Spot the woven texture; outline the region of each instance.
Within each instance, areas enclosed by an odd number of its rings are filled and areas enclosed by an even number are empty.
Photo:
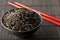
[[[14,2],[16,1],[29,6],[36,9],[46,13],[47,14],[54,16],[58,18],[60,18],[60,0],[0,0],[0,21],[1,23],[1,18],[4,13],[9,10],[14,8],[14,7],[7,5],[7,1]],[[39,29],[35,34],[35,35],[30,38],[26,39],[28,40],[40,40],[40,38],[60,38],[60,27],[56,26],[55,25],[43,20],[42,21],[42,25]],[[4,39],[9,40],[26,40],[24,39],[22,39],[15,36],[9,33],[3,28],[1,24],[0,25],[0,40],[6,40]]]

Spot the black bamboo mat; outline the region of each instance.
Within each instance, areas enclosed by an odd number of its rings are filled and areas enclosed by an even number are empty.
[[[4,13],[9,10],[15,8],[6,4],[7,1],[14,2],[16,1],[24,4],[36,9],[44,12],[47,14],[54,16],[58,18],[60,18],[60,0],[0,0],[0,22],[1,22],[1,18]],[[1,23],[0,24],[0,40],[42,40],[40,38],[60,38],[60,27],[56,26],[55,25],[43,20],[42,21],[42,25],[39,29],[35,34],[35,35],[30,38],[24,39],[19,38],[9,33],[2,27]],[[48,40],[49,40],[50,39],[48,39]],[[52,40],[53,39],[51,39],[51,40]]]

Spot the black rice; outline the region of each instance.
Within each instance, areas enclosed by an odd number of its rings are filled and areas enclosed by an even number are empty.
[[[23,8],[19,8],[21,9],[14,9],[7,12],[3,17],[3,23],[5,26],[13,31],[27,31],[31,30],[39,25],[40,21],[40,17],[36,12]]]

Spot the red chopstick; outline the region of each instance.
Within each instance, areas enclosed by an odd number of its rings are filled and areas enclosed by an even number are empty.
[[[50,22],[58,26],[60,26],[60,23],[59,22],[60,22],[60,19],[58,19],[59,21],[58,22],[54,21],[56,19],[52,20],[51,18],[49,19],[49,17],[51,17],[51,16],[47,15],[42,12],[38,11],[29,7],[26,6],[16,2],[16,1],[15,4],[10,2],[7,2],[8,4],[13,6],[17,8],[25,7],[24,8],[30,9],[30,10],[36,11],[36,12],[40,13],[42,16],[43,19],[47,21]],[[53,19],[54,17],[52,17]],[[17,7],[18,6],[18,7]],[[43,14],[43,15],[42,14]],[[47,17],[46,17],[47,16]],[[49,16],[49,17],[48,17]],[[57,19],[57,18],[56,18]]]

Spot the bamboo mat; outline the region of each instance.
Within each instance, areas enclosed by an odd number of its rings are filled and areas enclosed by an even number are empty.
[[[44,12],[47,14],[54,16],[58,18],[60,18],[60,0],[0,0],[0,19],[4,13],[9,10],[15,8],[6,4],[7,1],[14,2],[16,1],[24,4],[36,9]],[[13,35],[9,33],[2,27],[1,23],[0,24],[0,40],[40,40],[40,38],[56,38],[60,38],[60,27],[54,25],[46,21],[42,20],[42,25],[39,29],[35,34],[35,35],[30,38],[24,39],[19,38],[14,35]],[[0,21],[1,22],[1,18]],[[51,40],[52,40],[53,39],[51,39]]]

